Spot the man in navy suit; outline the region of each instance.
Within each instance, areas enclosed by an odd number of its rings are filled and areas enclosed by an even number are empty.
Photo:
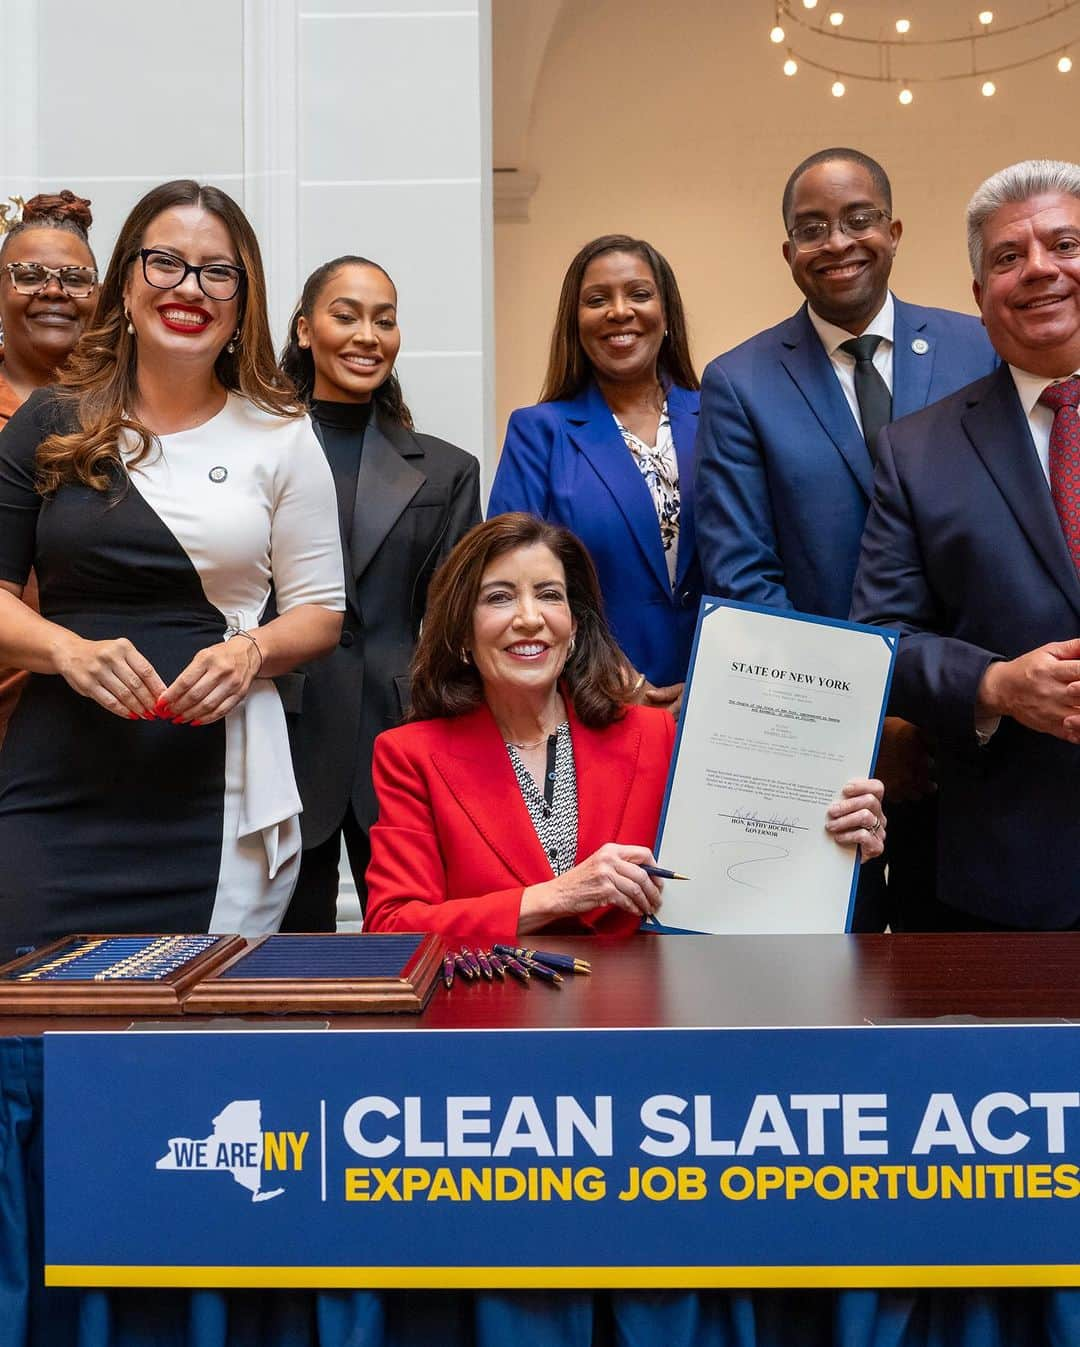
[[[807,302],[792,317],[713,360],[704,373],[697,448],[696,525],[706,593],[836,618],[847,618],[860,541],[872,493],[874,440],[882,425],[943,397],[994,368],[995,356],[976,318],[907,304],[892,296],[887,285],[903,226],[893,215],[890,182],[880,164],[856,150],[833,147],[803,160],[788,180],[783,197],[784,257]],[[876,772],[886,782],[889,831],[890,896],[886,907],[883,886],[867,867],[856,910],[856,930],[905,926],[908,912],[934,884],[934,813],[927,746],[921,731],[895,717],[887,718]]]
[[[987,332],[1003,362],[996,372],[882,433],[875,490],[855,586],[852,616],[902,630],[893,686],[894,706],[937,738],[940,791],[939,903],[930,926],[937,929],[1062,929],[1080,925],[1080,353],[1080,164],[1030,160],[1001,171],[980,187],[967,208],[968,238],[976,296]]]

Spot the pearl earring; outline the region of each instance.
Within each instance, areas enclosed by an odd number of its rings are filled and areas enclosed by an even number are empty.
[[[134,335],[135,329],[130,317],[130,313],[125,309],[124,314],[127,321],[126,324],[126,330],[129,335]]]
[[[228,354],[234,355],[240,334],[240,330],[238,326],[226,348]]]

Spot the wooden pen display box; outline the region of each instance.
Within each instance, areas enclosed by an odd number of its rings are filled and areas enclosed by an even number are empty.
[[[180,1015],[185,995],[198,980],[247,947],[240,936],[187,934],[79,935],[65,937],[0,967],[0,1014],[115,1015]]]
[[[330,1014],[420,1012],[428,1001],[441,968],[443,941],[435,934],[324,934],[272,934],[254,939],[188,992],[183,1009],[190,1014],[315,1012]]]

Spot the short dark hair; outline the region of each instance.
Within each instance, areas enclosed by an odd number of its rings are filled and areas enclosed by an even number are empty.
[[[561,675],[579,720],[596,729],[614,722],[624,711],[627,663],[605,620],[596,569],[583,543],[567,529],[519,511],[498,515],[474,527],[460,540],[432,578],[420,639],[412,662],[410,720],[451,717],[471,711],[484,702],[483,685],[475,667],[465,655],[472,639],[474,615],[483,574],[494,559],[520,548],[541,544],[548,547],[564,566],[569,607],[576,623],[575,648]]]
[[[595,258],[613,252],[628,253],[640,257],[649,267],[656,281],[667,329],[657,357],[658,374],[662,383],[692,390],[700,387],[691,359],[684,308],[674,273],[666,258],[648,242],[622,234],[610,234],[595,238],[581,248],[571,262],[563,279],[550,345],[548,366],[539,400],[544,403],[576,397],[583,390],[591,376],[591,365],[581,345],[578,322],[578,304],[583,277],[588,266]]]
[[[785,230],[789,229],[792,201],[796,184],[803,174],[817,165],[837,161],[845,161],[857,164],[868,172],[884,202],[885,210],[892,212],[892,194],[890,181],[883,167],[875,160],[861,151],[842,147],[833,147],[818,151],[805,159],[793,170],[786,183],[782,199],[782,215]]]
[[[393,287],[394,281],[380,264],[360,255],[343,255],[319,265],[307,278],[299,301],[290,320],[287,340],[279,359],[280,368],[296,387],[303,403],[310,406],[314,393],[315,373],[314,359],[311,349],[299,346],[298,323],[302,315],[310,322],[314,308],[324,288],[339,270],[348,265],[367,266],[381,272]],[[374,406],[392,421],[411,431],[414,424],[410,410],[405,402],[398,377],[393,370],[371,396]]]

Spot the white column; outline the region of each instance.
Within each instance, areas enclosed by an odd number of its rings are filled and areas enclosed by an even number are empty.
[[[301,286],[298,232],[298,0],[243,0],[243,106],[242,143],[244,208],[259,238],[268,283],[271,326],[277,349],[283,344],[288,320]]]

